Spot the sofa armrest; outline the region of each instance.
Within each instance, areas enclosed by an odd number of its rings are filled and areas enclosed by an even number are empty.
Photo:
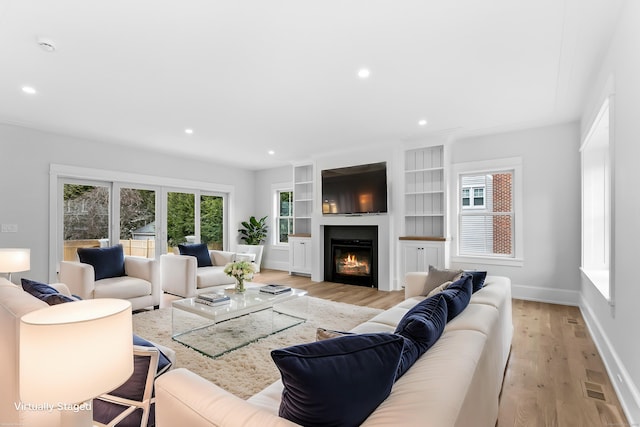
[[[408,272],[405,276],[405,299],[417,296],[425,295],[425,286],[428,273],[426,272]]]
[[[298,425],[253,405],[224,390],[194,373],[184,368],[178,368],[166,373],[158,378],[155,383],[156,399],[156,423],[158,427],[172,427],[180,425],[187,425],[191,427],[246,426],[267,427],[290,427]]]
[[[92,265],[73,261],[61,261],[60,264],[59,281],[67,285],[71,293],[79,296],[83,299],[94,299],[95,281],[95,273]]]
[[[156,263],[154,259],[132,256],[125,256],[125,275],[142,279],[151,282],[155,279],[157,275],[155,271]]]
[[[129,276],[139,278],[150,282],[152,287],[152,297],[154,306],[159,305],[162,292],[160,274],[160,270],[157,260],[148,258],[135,256],[125,256],[125,274]]]
[[[224,266],[228,263],[235,261],[235,257],[236,253],[234,252],[215,250],[209,250],[210,257],[214,266]]]
[[[197,261],[195,257],[191,256],[169,254],[165,254],[160,256],[160,263],[162,290],[168,293],[186,298],[192,297],[196,296],[196,291]]]

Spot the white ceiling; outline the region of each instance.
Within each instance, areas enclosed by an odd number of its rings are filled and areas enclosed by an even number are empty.
[[[0,0],[0,121],[96,140],[148,147],[185,156],[236,164],[253,169],[267,168],[328,153],[424,139],[436,134],[454,137],[578,120],[584,95],[612,35],[622,0],[116,0]],[[52,53],[45,52],[36,44],[39,36],[52,40],[58,49]],[[359,67],[370,67],[371,77],[365,81],[356,77]],[[26,95],[20,88],[33,85],[38,94]],[[416,122],[424,117],[430,124],[422,128]]]

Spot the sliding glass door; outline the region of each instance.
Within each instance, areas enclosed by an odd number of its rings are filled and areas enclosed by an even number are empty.
[[[108,246],[110,233],[110,200],[111,188],[109,183],[87,182],[69,180],[62,185],[62,205],[63,209],[62,220],[63,251],[62,260],[76,260],[77,248]]]
[[[206,243],[209,249],[223,249],[225,241],[225,202],[226,198],[224,194],[207,193],[198,191],[194,192],[186,192],[168,191],[167,196],[167,232],[166,249],[167,253],[174,252],[178,244],[185,243]]]
[[[119,191],[119,243],[123,245],[125,254],[150,258],[156,258],[156,251],[157,233],[156,229],[158,222],[156,215],[156,209],[157,191],[153,189],[134,188],[128,187],[116,187]]]
[[[201,242],[206,243],[209,249],[223,250],[224,246],[224,240],[225,230],[224,225],[225,197],[221,195],[204,194],[200,196],[200,228]]]
[[[167,214],[167,229],[166,252],[172,254],[179,244],[196,242],[195,215],[196,212],[195,205],[196,198],[194,193],[169,191],[166,198]]]
[[[84,247],[105,247],[122,243],[125,254],[149,258],[158,258],[161,253],[173,253],[179,243],[206,243],[210,249],[224,249],[227,230],[225,223],[227,219],[226,208],[227,194],[193,189],[180,189],[142,184],[85,180],[63,177],[57,181],[57,204],[58,208],[57,233],[57,251],[56,261],[65,260],[73,261],[77,259],[77,249]]]

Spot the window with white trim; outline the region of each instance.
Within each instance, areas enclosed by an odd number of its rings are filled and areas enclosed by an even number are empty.
[[[580,149],[582,164],[581,172],[582,176],[582,262],[581,269],[591,282],[609,302],[613,301],[613,291],[610,278],[612,226],[612,162],[610,136],[610,108],[608,98],[603,104],[595,120]]]
[[[277,233],[275,237],[277,245],[283,245],[288,244],[288,236],[293,233],[293,192],[289,189],[283,189],[279,190],[276,190],[275,201],[276,199],[276,227]]]
[[[522,247],[521,243],[522,227],[520,218],[521,206],[521,177],[521,162],[519,158],[467,163],[454,165],[456,194],[455,209],[451,209],[457,217],[452,222],[452,230],[454,237],[454,260],[462,262],[467,261],[471,258],[481,258],[499,263],[520,263],[522,259]]]

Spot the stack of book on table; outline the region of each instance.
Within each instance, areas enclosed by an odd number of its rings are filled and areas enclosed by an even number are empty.
[[[198,303],[210,306],[220,306],[225,305],[230,303],[230,297],[226,295],[214,294],[208,293],[210,294],[201,294],[196,297],[195,301]]]
[[[271,284],[260,287],[260,292],[272,294],[279,294],[291,291],[291,288],[283,285],[281,285],[280,285]]]

